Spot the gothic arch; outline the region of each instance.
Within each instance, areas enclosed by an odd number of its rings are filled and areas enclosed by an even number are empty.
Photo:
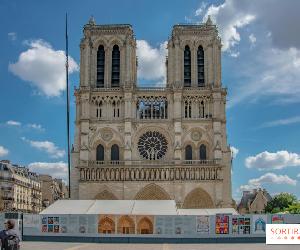
[[[134,199],[137,200],[171,200],[171,199],[168,193],[161,187],[157,185],[152,183],[152,184],[147,185],[139,191],[136,195]]]
[[[101,219],[98,224],[98,233],[110,234],[114,234],[115,232],[115,223],[112,219],[108,217],[105,217]]]
[[[99,200],[118,200],[118,199],[112,192],[105,190],[101,192],[96,195],[94,199]]]
[[[201,188],[196,188],[191,191],[191,192],[187,194],[184,200],[183,207],[185,209],[190,209],[209,208],[214,208],[214,204],[212,199],[208,193],[204,190]]]
[[[123,216],[118,220],[118,233],[121,234],[134,234],[135,232],[135,224],[132,218],[131,218],[127,215]]]
[[[145,217],[144,217],[140,219],[137,226],[137,233],[140,234],[153,234],[153,224],[149,218]]]

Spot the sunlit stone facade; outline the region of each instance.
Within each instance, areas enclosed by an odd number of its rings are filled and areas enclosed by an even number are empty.
[[[71,195],[73,199],[174,199],[180,208],[203,208],[228,207],[232,206],[231,189],[231,152],[227,143],[225,106],[227,90],[221,86],[221,43],[216,26],[210,20],[200,25],[175,25],[167,45],[168,55],[166,59],[167,77],[166,87],[139,87],[137,80],[137,71],[136,42],[131,25],[96,25],[92,19],[83,29],[84,35],[80,44],[81,55],[80,70],[80,87],[75,90],[76,102],[76,122],[75,137],[72,156]]]

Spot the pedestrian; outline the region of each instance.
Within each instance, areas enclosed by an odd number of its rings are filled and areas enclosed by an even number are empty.
[[[5,223],[5,227],[6,229],[1,231],[0,233],[1,245],[1,250],[16,250],[20,249],[20,242],[21,240],[19,231],[16,229],[15,228],[15,223],[13,220],[9,220]]]

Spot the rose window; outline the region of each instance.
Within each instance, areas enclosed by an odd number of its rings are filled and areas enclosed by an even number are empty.
[[[168,144],[166,139],[165,136],[160,133],[156,131],[149,131],[145,133],[139,138],[138,145],[138,149],[140,154],[144,159],[151,160],[156,160],[160,159],[164,157],[166,153],[168,148]]]

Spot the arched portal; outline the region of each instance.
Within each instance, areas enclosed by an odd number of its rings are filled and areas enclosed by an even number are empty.
[[[208,193],[204,190],[201,188],[196,188],[186,195],[183,205],[183,208],[186,209],[190,209],[209,208],[214,208],[214,204],[212,199]]]
[[[133,219],[126,215],[127,216],[122,216],[118,221],[118,233],[121,234],[134,234],[135,232],[135,224],[133,220]]]
[[[152,234],[153,232],[153,224],[149,218],[145,217],[143,217],[138,223],[137,230],[139,234]]]
[[[98,224],[98,233],[109,234],[114,234],[115,232],[115,223],[112,219],[108,217],[105,217],[101,219]]]
[[[169,195],[164,189],[159,186],[155,184],[150,184],[146,186],[137,193],[134,199],[137,200],[169,200],[171,199]]]
[[[118,200],[118,198],[112,193],[106,190],[105,190],[101,192],[96,195],[94,199],[99,200]]]

